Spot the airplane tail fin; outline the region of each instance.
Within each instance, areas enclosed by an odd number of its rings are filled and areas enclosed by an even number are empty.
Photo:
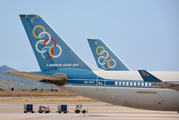
[[[179,91],[179,86],[178,82],[174,83],[176,82],[164,82],[159,79],[148,72],[144,70],[138,70],[138,71],[145,82],[146,82],[152,83],[152,86],[165,88],[174,90]]]
[[[42,71],[62,69],[63,68],[81,68],[91,70],[87,64],[76,54],[60,36],[55,32],[41,16],[34,14],[28,15],[24,14],[20,14],[20,17],[28,37],[40,67]]]
[[[148,72],[144,70],[138,70],[141,76],[145,82],[162,82],[162,81]]]
[[[103,70],[116,71],[114,70],[121,71],[130,71],[130,68],[126,65],[125,64],[109,47],[100,39],[88,39],[88,42],[92,51],[93,54],[96,62],[98,66],[98,68],[105,69]]]

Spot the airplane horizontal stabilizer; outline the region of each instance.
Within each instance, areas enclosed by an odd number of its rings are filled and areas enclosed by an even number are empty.
[[[175,90],[179,91],[179,84],[175,83],[161,82],[159,83],[153,83],[153,86],[166,88]]]
[[[35,73],[26,72],[16,71],[3,71],[10,75],[17,76],[15,77],[20,77],[26,79],[33,80],[31,81],[41,82],[41,80],[43,84],[44,83],[43,81],[45,80],[56,85],[60,85],[61,86],[65,84],[66,84],[67,80],[67,76],[66,75],[62,73],[58,73],[51,75],[47,75]]]

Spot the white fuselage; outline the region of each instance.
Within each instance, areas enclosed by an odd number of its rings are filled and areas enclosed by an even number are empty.
[[[68,84],[64,86],[60,87],[60,88],[79,95],[105,102],[118,105],[123,106],[142,109],[155,110],[175,111],[179,111],[179,92],[174,90],[162,88],[151,86],[151,84],[149,83],[145,83],[142,79],[137,71],[105,71],[92,71],[98,76],[106,79],[98,81],[98,77],[96,78],[95,82],[91,82],[94,81],[90,79],[80,80],[85,82],[84,83],[83,85],[74,84]],[[179,72],[160,72],[156,71],[158,72],[149,72],[151,73],[160,79],[164,81],[173,81],[177,82],[179,79]],[[112,83],[110,84],[106,84],[110,82]]]

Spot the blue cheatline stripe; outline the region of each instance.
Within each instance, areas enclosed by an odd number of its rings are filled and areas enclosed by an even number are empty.
[[[151,86],[149,86],[153,84],[148,83],[143,82],[145,81],[138,81],[122,80],[100,80],[96,81],[95,79],[88,79],[84,80],[80,79],[81,80],[77,79],[71,79],[69,80],[68,80],[66,85],[70,85],[69,84],[76,86],[96,86],[101,87],[99,86],[104,87],[123,87],[138,88],[158,88],[160,87]]]

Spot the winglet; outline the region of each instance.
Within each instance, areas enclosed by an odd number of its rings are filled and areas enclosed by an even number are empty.
[[[162,81],[154,76],[148,72],[144,70],[139,70],[138,69],[139,73],[145,82],[153,82],[151,83],[156,82],[162,82]]]

